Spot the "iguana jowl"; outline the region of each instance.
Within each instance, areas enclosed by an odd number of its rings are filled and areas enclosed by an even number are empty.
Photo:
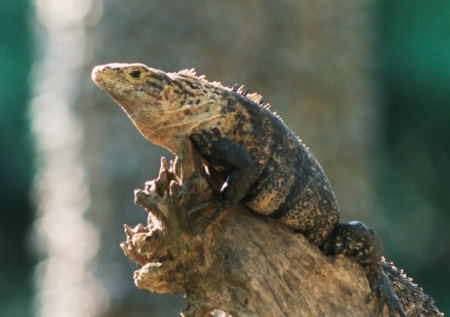
[[[209,82],[202,76],[197,76],[193,70],[186,70],[175,73],[168,73],[139,64],[109,64],[95,67],[92,73],[93,81],[119,104],[146,139],[177,154],[186,138],[191,140],[211,169],[227,178],[228,185],[222,193],[223,199],[232,203],[242,202],[253,211],[270,216],[305,235],[308,240],[328,255],[342,253],[354,256],[366,269],[373,296],[378,296],[380,316],[384,305],[388,305],[391,317],[397,312],[400,316],[407,316],[402,304],[411,299],[424,302],[415,310],[408,310],[409,317],[430,316],[442,316],[429,299],[393,267],[382,261],[382,245],[376,232],[359,222],[340,223],[338,205],[331,186],[320,165],[309,151],[286,125],[262,103],[262,97],[256,93],[250,94],[241,87],[227,88],[216,82]],[[401,303],[391,285],[390,280],[405,285],[406,293],[399,292]],[[401,298],[412,293],[417,297]]]

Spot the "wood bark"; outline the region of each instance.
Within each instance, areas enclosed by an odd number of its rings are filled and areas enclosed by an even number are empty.
[[[139,225],[133,228],[125,226],[126,240],[121,246],[126,256],[142,266],[134,274],[134,282],[139,288],[158,293],[186,294],[187,306],[182,313],[184,317],[214,316],[373,316],[376,310],[374,302],[366,303],[366,298],[370,291],[365,270],[352,259],[344,257],[327,258],[301,235],[268,217],[255,214],[239,203],[228,208],[214,221],[208,221],[218,206],[211,201],[215,182],[206,174],[189,142],[179,160],[167,167],[163,158],[158,180],[146,182],[145,189],[135,191],[135,201],[149,212],[147,226]],[[182,175],[178,174],[175,169],[181,170]]]

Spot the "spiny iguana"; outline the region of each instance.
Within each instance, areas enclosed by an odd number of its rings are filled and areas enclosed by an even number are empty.
[[[272,217],[301,233],[313,244],[319,247],[327,256],[341,253],[354,256],[367,270],[367,276],[372,290],[369,298],[378,297],[378,311],[381,316],[384,305],[388,306],[391,317],[398,313],[401,317],[443,316],[428,297],[402,273],[382,259],[382,245],[377,233],[360,222],[339,223],[339,208],[331,186],[322,168],[310,152],[280,118],[268,109],[268,105],[263,103],[261,96],[255,93],[250,94],[242,86],[226,87],[217,82],[209,82],[202,76],[197,76],[193,69],[170,74],[141,64],[109,64],[95,67],[92,73],[92,80],[119,104],[146,139],[177,154],[183,141],[188,137],[203,157],[209,168],[227,178],[227,186],[221,193],[222,200],[229,203],[242,202],[253,211]]]

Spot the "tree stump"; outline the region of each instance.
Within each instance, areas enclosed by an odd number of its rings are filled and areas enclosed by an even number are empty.
[[[148,210],[148,224],[144,226],[140,224],[133,228],[124,225],[127,238],[121,246],[128,258],[141,265],[134,275],[136,287],[158,293],[186,294],[187,306],[181,313],[186,317],[211,316],[296,316],[374,316],[376,311],[375,301],[365,302],[370,291],[365,270],[353,259],[345,257],[327,258],[301,235],[272,219],[254,213],[241,204],[230,206],[213,221],[209,221],[217,207],[213,198],[213,189],[221,185],[221,180],[214,179],[207,174],[190,142],[186,142],[179,159],[168,167],[163,157],[158,179],[146,183],[145,190],[135,190],[136,203]]]

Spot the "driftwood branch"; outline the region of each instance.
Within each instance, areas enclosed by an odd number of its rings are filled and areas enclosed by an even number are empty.
[[[376,309],[374,301],[365,303],[370,290],[364,269],[353,260],[345,257],[327,258],[301,235],[267,217],[254,214],[242,205],[231,206],[210,224],[209,220],[217,207],[212,198],[214,183],[204,170],[191,146],[188,142],[177,164],[173,163],[168,168],[163,158],[158,180],[147,182],[144,190],[135,191],[136,202],[149,212],[148,224],[125,229],[127,238],[122,247],[126,256],[142,266],[133,276],[137,287],[159,293],[186,294],[187,306],[182,313],[186,317],[207,316],[373,316]]]

